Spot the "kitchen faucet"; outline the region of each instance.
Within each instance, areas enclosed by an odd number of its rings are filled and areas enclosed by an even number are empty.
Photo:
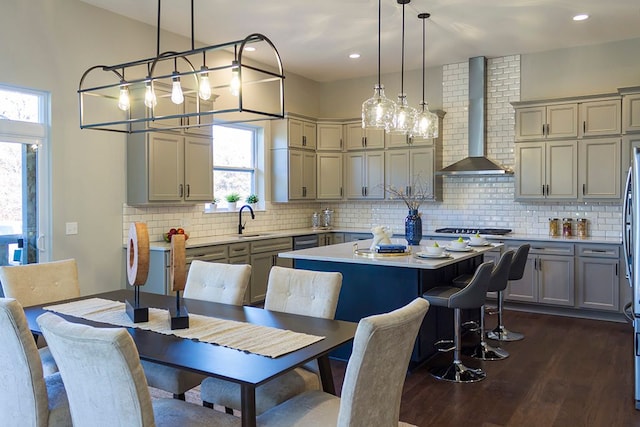
[[[242,232],[245,227],[242,223],[242,213],[245,208],[248,208],[251,214],[251,218],[255,220],[255,217],[254,212],[250,205],[243,205],[239,210],[239,219],[238,230],[238,234],[242,234]]]

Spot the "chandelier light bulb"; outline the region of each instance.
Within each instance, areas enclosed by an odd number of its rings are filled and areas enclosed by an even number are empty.
[[[229,86],[230,93],[234,96],[239,96],[240,89],[241,83],[240,79],[239,72],[238,62],[234,60],[232,63],[232,68],[231,72],[232,74]]]
[[[174,104],[182,104],[184,101],[184,97],[182,89],[180,83],[180,78],[179,76],[175,76],[171,78],[173,79],[173,81],[172,85],[171,100]]]
[[[145,95],[144,102],[145,106],[151,109],[155,107],[157,104],[157,99],[154,91],[151,82],[148,82],[146,85]]]
[[[200,75],[200,80],[198,93],[200,98],[203,100],[208,100],[212,95],[208,72],[202,72]],[[206,67],[203,66],[202,69],[206,71]]]
[[[130,107],[129,91],[127,86],[125,85],[121,85],[120,88],[118,107],[123,111],[128,111]]]

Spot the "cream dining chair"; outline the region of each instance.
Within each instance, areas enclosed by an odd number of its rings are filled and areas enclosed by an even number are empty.
[[[152,400],[133,340],[125,328],[95,328],[87,325],[71,323],[52,313],[48,312],[39,316],[37,320],[59,364],[61,374],[67,391],[73,427],[131,427],[174,426],[178,427],[203,426],[240,426],[239,420],[235,417],[176,399],[160,399]]]
[[[0,266],[0,281],[5,297],[17,299],[23,307],[43,304],[68,299],[80,297],[77,265],[74,259],[15,266]],[[42,361],[44,376],[57,372],[57,366],[44,341],[38,343],[40,347],[40,357]]]
[[[268,310],[330,319],[334,318],[342,283],[342,274],[334,272],[321,272],[273,266],[270,272],[264,308]],[[320,390],[319,369],[315,360],[302,367],[297,368],[256,388],[256,413],[260,414],[296,395],[308,390]],[[232,409],[241,410],[241,392],[238,384],[214,378],[207,378],[201,384],[201,396],[205,406],[211,407],[215,404],[224,406],[230,414]]]
[[[185,288],[183,294],[184,298],[194,299],[240,306],[243,302],[244,296],[249,283],[251,272],[251,266],[206,262],[195,260],[191,264],[187,277]],[[185,400],[185,392],[197,386],[207,377],[199,374],[147,361],[141,361],[148,383],[152,387],[171,392],[175,398]]]
[[[0,368],[0,425],[7,427],[20,427],[71,426],[71,418],[66,393],[60,373],[44,376],[40,358],[21,305],[18,301],[12,298],[0,298]]]
[[[422,298],[417,298],[407,305],[389,313],[371,316],[361,319],[358,325],[353,344],[353,350],[347,366],[340,398],[321,391],[307,391],[269,410],[258,417],[258,425],[262,427],[298,426],[303,427],[359,426],[394,427],[408,424],[399,422],[400,402],[410,356],[414,346],[418,331],[430,304]]]

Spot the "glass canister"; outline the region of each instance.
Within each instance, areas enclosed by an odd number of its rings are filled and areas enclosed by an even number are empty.
[[[582,238],[587,237],[587,219],[585,218],[580,218],[578,219],[577,220],[577,235]]]
[[[562,226],[563,233],[563,237],[572,237],[573,233],[573,222],[572,218],[563,218],[562,222],[563,228]]]
[[[312,228],[319,228],[320,226],[320,215],[316,212],[315,211],[312,215]]]
[[[552,237],[557,237],[560,235],[559,230],[560,220],[557,218],[549,218],[549,236]]]

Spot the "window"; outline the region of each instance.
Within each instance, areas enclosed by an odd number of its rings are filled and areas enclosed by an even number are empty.
[[[48,148],[46,143],[48,108],[48,95],[40,92],[0,85],[0,265],[38,262],[47,258],[44,236],[47,230],[50,216],[47,203],[48,195],[47,164]]]
[[[213,130],[213,154],[214,176],[214,196],[222,202],[226,202],[226,196],[233,193],[239,193],[241,204],[249,194],[256,194],[256,163],[257,141],[257,130],[249,127],[227,126],[214,125]]]

